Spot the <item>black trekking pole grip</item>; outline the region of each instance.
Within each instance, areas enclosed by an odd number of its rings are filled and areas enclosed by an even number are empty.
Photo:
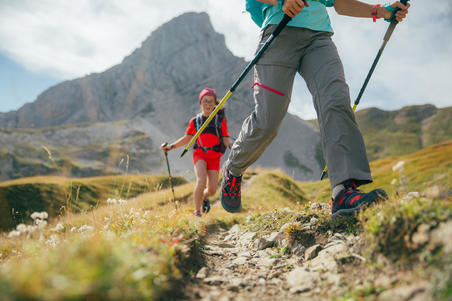
[[[400,0],[401,3],[406,6],[409,0]],[[395,19],[391,20],[391,23],[400,23],[394,18]],[[400,10],[402,9],[398,8],[397,8],[394,13],[394,14]]]
[[[391,21],[387,31],[386,32],[384,37],[383,40],[387,42],[390,38],[396,26],[399,22],[396,20],[395,16],[394,17]],[[400,2],[406,6],[409,0],[401,0]],[[397,8],[394,12],[393,14],[395,15],[395,13],[401,9],[399,8]]]
[[[171,174],[169,164],[167,151],[164,152],[165,155],[167,166],[168,171],[170,179],[171,179]],[[169,144],[166,142],[162,144],[161,147],[162,148],[167,146]]]
[[[285,27],[292,19],[291,17],[290,17],[286,14],[284,14],[283,18],[276,28],[273,33],[273,36],[277,37],[280,33]]]

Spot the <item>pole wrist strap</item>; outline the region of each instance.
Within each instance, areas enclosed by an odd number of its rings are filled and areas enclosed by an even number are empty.
[[[387,11],[392,12],[391,17],[387,19],[384,19],[385,21],[390,22],[394,19],[395,11],[396,13],[397,9],[392,7],[389,2],[384,5],[384,7]]]
[[[377,8],[381,6],[380,4],[377,4],[373,6],[372,9],[371,13],[373,20],[373,22],[376,22],[377,19],[379,19],[381,18],[377,16]]]

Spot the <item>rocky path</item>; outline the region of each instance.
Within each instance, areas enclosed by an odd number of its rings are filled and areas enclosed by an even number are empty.
[[[258,238],[256,233],[244,231],[237,225],[233,226],[229,231],[218,231],[208,236],[202,253],[205,258],[206,265],[199,270],[192,281],[186,288],[186,294],[190,300],[273,300],[281,298],[283,300],[322,300],[327,299],[331,292],[339,292],[341,280],[343,276],[336,260],[360,263],[365,259],[357,254],[353,254],[351,250],[354,243],[358,238],[354,236],[346,237],[340,234],[333,235],[329,238],[317,239],[309,231],[310,223],[302,225],[307,231],[304,241],[290,243],[284,230]],[[323,243],[317,243],[317,240],[323,240]],[[282,228],[292,226],[288,224]]]
[[[315,230],[316,218],[312,218],[309,223],[294,222],[283,225],[280,231],[264,235],[246,230],[246,225],[235,225],[229,230],[218,230],[209,234],[201,251],[205,264],[186,285],[185,294],[187,300],[213,300],[217,301],[238,300],[330,300],[340,296],[353,299],[362,297],[360,292],[372,291],[370,300],[431,300],[428,283],[407,277],[405,273],[389,267],[374,273],[362,253],[364,245],[360,236],[328,232],[322,234]],[[291,227],[297,229],[297,235],[295,239],[289,235]],[[313,204],[321,208],[323,204]],[[382,288],[376,293],[377,288]]]

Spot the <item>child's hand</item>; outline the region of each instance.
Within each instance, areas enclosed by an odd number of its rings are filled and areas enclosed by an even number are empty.
[[[166,152],[175,148],[176,147],[172,144],[165,143],[166,144],[164,144],[161,146],[161,150],[164,152]]]
[[[390,5],[393,9],[395,9],[399,8],[400,10],[396,12],[394,17],[398,22],[402,22],[402,21],[406,16],[408,12],[408,7],[409,9],[410,5],[408,2],[407,5],[402,4],[400,1],[396,1]],[[379,18],[380,17],[387,19],[391,18],[392,12],[381,6],[377,14]]]
[[[306,4],[303,0],[285,0],[283,5],[282,8],[283,12],[287,14],[289,17],[294,18],[297,14],[301,12],[305,6],[309,6],[309,5],[306,0]]]
[[[230,141],[229,137],[223,137],[223,141],[224,145],[228,148],[231,148],[233,143]]]

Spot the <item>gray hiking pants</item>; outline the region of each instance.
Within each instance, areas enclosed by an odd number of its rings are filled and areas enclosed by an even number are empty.
[[[330,33],[326,32],[318,32],[303,28],[291,27],[286,27],[266,51],[255,67],[255,82],[262,83],[265,87],[256,85],[254,89],[255,108],[253,113],[245,119],[240,133],[232,148],[225,167],[236,175],[240,175],[253,163],[258,159],[275,137],[289,106],[295,73],[297,72],[303,77],[312,95],[319,122],[323,151],[327,165],[331,188],[349,179],[355,179],[359,185],[372,182],[368,160],[366,154],[364,142],[350,105],[350,99],[348,86],[345,81],[343,67]],[[276,26],[272,24],[263,30],[259,49],[263,44]],[[285,94],[280,96],[277,92]],[[272,91],[268,87],[277,91]]]

